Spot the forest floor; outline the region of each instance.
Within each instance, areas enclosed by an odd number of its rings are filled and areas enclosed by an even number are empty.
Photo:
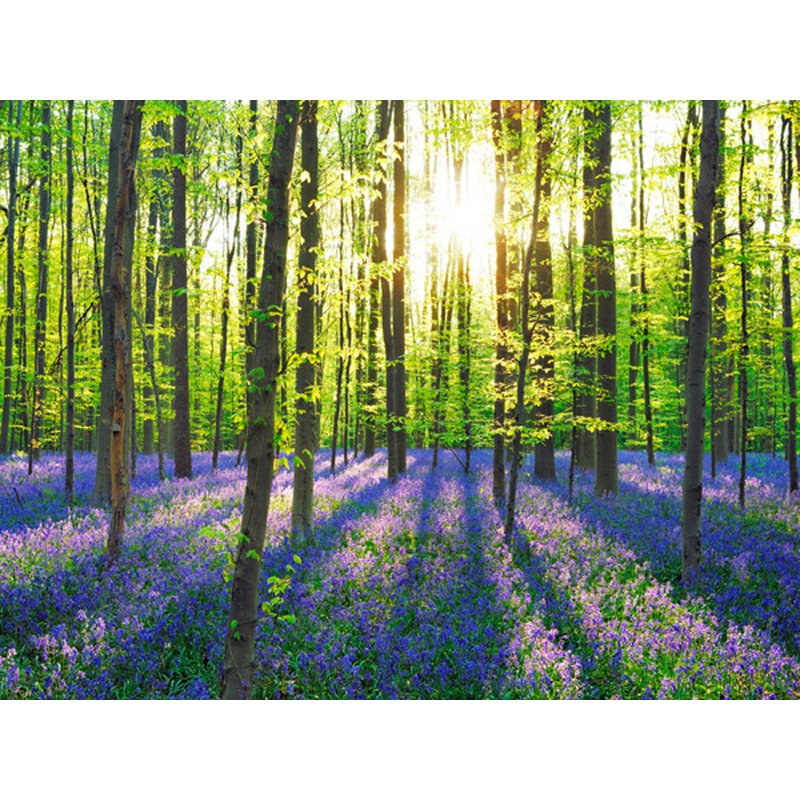
[[[751,455],[746,510],[737,507],[737,465],[732,462],[704,485],[703,579],[690,595],[679,586],[682,457],[661,455],[652,469],[640,453],[620,453],[620,496],[601,499],[592,496],[592,475],[578,473],[573,504],[566,498],[567,455],[557,457],[560,483],[537,483],[527,471],[520,483],[517,538],[510,550],[503,541],[501,520],[491,501],[491,453],[478,452],[468,477],[449,453],[433,473],[429,451],[410,451],[408,473],[393,485],[387,481],[385,454],[353,462],[330,475],[328,453],[318,455],[315,488],[316,545],[294,554],[286,542],[291,504],[291,472],[282,468],[276,476],[262,568],[262,598],[273,601],[258,624],[256,698],[792,698],[800,696],[800,503],[786,498],[786,463],[765,456]],[[245,472],[228,453],[212,474],[209,454],[193,455],[194,479],[158,482],[155,456],[139,457],[129,508],[122,557],[114,568],[105,569],[104,547],[109,512],[88,505],[95,458],[81,453],[76,459],[76,506],[68,510],[63,504],[63,456],[45,454],[29,479],[23,456],[0,459],[0,698],[206,698],[217,696],[229,599],[232,552],[240,521]]]

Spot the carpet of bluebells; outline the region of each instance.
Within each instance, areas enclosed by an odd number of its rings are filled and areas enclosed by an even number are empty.
[[[746,510],[737,507],[737,467],[732,462],[704,486],[703,579],[690,595],[680,586],[681,457],[661,456],[655,470],[637,453],[620,454],[620,495],[615,498],[594,498],[591,474],[577,474],[574,502],[565,496],[566,455],[558,456],[560,483],[537,483],[526,470],[519,487],[518,528],[511,549],[503,542],[502,521],[491,500],[491,455],[478,452],[469,477],[449,453],[432,473],[430,452],[410,451],[407,475],[390,485],[384,455],[351,462],[331,476],[326,453],[317,458],[315,492],[316,544],[297,554],[286,541],[291,505],[291,472],[284,468],[276,476],[262,569],[264,607],[257,632],[257,672],[252,695],[261,698],[789,698],[800,696],[800,502],[786,497],[786,464],[768,457],[751,456]],[[122,558],[108,569],[103,554],[109,511],[89,505],[95,460],[87,454],[76,457],[76,506],[63,506],[63,456],[45,455],[29,478],[23,456],[0,459],[0,698],[207,698],[217,696],[234,546],[240,522],[245,470],[227,453],[212,473],[209,454],[194,454],[194,479],[158,481],[155,457],[140,457],[132,489]]]

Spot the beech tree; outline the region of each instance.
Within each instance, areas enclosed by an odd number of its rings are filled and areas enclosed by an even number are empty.
[[[783,334],[782,346],[788,389],[787,440],[786,454],[789,470],[789,490],[791,494],[798,491],[797,437],[797,397],[796,370],[793,351],[794,329],[790,272],[790,259],[789,228],[792,222],[791,205],[791,196],[793,180],[793,121],[784,114],[781,119],[781,188],[783,219],[783,243],[781,259],[782,311]]]
[[[128,490],[125,461],[123,457],[127,410],[129,406],[127,373],[128,363],[129,331],[128,323],[129,297],[126,250],[131,246],[135,212],[135,168],[140,138],[142,101],[123,101],[121,109],[121,129],[115,169],[117,192],[108,214],[113,216],[110,274],[110,287],[114,302],[114,390],[111,414],[109,459],[111,483],[111,515],[107,544],[108,561],[114,563],[120,555],[124,529]]]
[[[551,102],[541,101],[540,111],[541,123],[537,125],[537,162],[542,164],[541,199],[534,249],[535,271],[535,307],[538,354],[535,365],[538,398],[533,411],[538,430],[534,454],[534,473],[538,479],[555,480],[556,476],[553,432],[554,326],[552,252],[550,240],[550,208],[552,196],[552,172],[550,162],[552,151],[552,137]]]
[[[700,528],[703,481],[703,455],[704,449],[706,345],[708,336],[710,305],[709,291],[712,243],[712,219],[719,153],[719,101],[703,101],[700,167],[694,202],[694,218],[695,231],[691,253],[691,295],[692,301],[689,331],[686,406],[687,428],[687,442],[683,486],[682,534],[682,578],[685,584],[692,585],[698,579],[701,562],[701,533]]]
[[[618,490],[617,459],[616,342],[616,293],[612,220],[611,175],[611,105],[606,102],[600,104],[594,113],[598,128],[597,149],[598,163],[595,177],[598,196],[593,212],[594,240],[596,262],[597,298],[597,333],[600,340],[597,362],[598,386],[597,411],[599,425],[596,437],[595,493],[600,495],[608,493],[616,494]]]
[[[249,416],[247,446],[247,480],[243,503],[242,520],[236,549],[231,587],[231,603],[226,632],[221,693],[222,699],[240,699],[250,697],[255,657],[255,631],[258,613],[258,586],[274,472],[276,390],[280,360],[280,325],[286,282],[287,247],[289,232],[289,192],[299,115],[299,101],[288,100],[277,103],[275,130],[271,151],[266,206],[266,240],[262,278],[259,288],[254,367],[250,374],[252,397]]]
[[[65,501],[68,506],[73,503],[74,485],[75,414],[75,316],[73,286],[74,281],[73,270],[73,251],[74,243],[73,220],[74,187],[73,158],[74,143],[73,136],[74,101],[70,100],[67,106],[66,135],[66,177],[67,183],[66,206],[65,285],[65,297],[67,317],[67,393],[66,416],[65,457]]]
[[[190,424],[188,334],[188,304],[186,232],[186,161],[187,101],[179,100],[173,122],[173,145],[174,149],[172,222],[173,230],[172,257],[172,322],[174,331],[173,352],[175,371],[174,414],[175,448],[175,476],[190,478],[192,474]]]
[[[317,256],[320,240],[318,208],[319,178],[317,100],[304,100],[301,109],[301,167],[305,179],[301,185],[301,242],[298,266],[298,301],[296,317],[296,352],[298,359],[296,374],[296,418],[294,448],[294,471],[291,534],[292,546],[299,548],[314,541],[313,513],[314,457],[318,447],[315,390],[315,355]]]
[[[17,184],[20,144],[18,131],[21,123],[22,101],[7,101],[8,121],[7,151],[9,184],[7,221],[6,230],[6,294],[3,386],[2,419],[0,423],[0,453],[9,453],[9,434],[11,421],[12,383],[14,343],[15,301],[16,274],[15,247],[16,226]]]
[[[51,103],[45,100],[42,104],[41,131],[41,153],[42,173],[39,178],[38,277],[36,300],[36,322],[34,336],[34,373],[29,450],[28,474],[32,473],[33,463],[39,459],[41,417],[44,394],[48,285],[48,271],[49,265],[48,246],[51,194],[50,188],[52,164],[51,151]]]

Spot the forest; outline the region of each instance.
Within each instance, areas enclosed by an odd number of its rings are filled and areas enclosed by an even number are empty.
[[[800,223],[798,101],[470,100],[406,100],[4,100],[0,105],[0,354],[0,698],[104,699],[792,699],[800,696],[800,560],[795,343]]]

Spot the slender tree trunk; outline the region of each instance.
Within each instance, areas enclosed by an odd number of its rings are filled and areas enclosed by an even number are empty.
[[[578,434],[577,420],[578,410],[578,385],[577,378],[579,371],[578,326],[576,276],[574,257],[577,241],[576,198],[577,192],[577,158],[576,156],[575,173],[576,177],[569,194],[569,226],[566,247],[566,256],[568,281],[569,327],[573,344],[571,370],[571,407],[572,419],[569,468],[568,473],[568,503],[572,502],[573,498],[576,452],[576,445]]]
[[[174,408],[174,450],[175,478],[190,478],[192,474],[191,452],[188,341],[188,302],[186,228],[186,155],[187,101],[179,100],[173,122],[173,152],[175,159],[173,170],[173,194],[172,217],[173,232],[172,275],[172,295],[173,353],[175,371]]]
[[[599,495],[616,494],[618,490],[617,455],[616,351],[616,290],[613,240],[611,184],[611,108],[609,103],[605,102],[598,107],[597,118],[600,128],[598,139],[598,172],[597,177],[600,196],[594,211],[594,224],[597,265],[597,334],[601,341],[597,358],[598,388],[597,410],[599,426],[596,436],[596,454],[595,493]]]
[[[595,355],[597,328],[597,267],[594,208],[598,201],[598,188],[597,173],[599,160],[597,122],[596,113],[588,102],[583,109],[583,199],[584,203],[583,216],[584,225],[583,242],[584,271],[580,320],[580,345],[582,353],[580,361],[580,383],[578,423],[575,458],[577,466],[582,469],[595,469],[596,437],[592,425],[597,412],[596,389],[597,360]]]
[[[395,153],[395,159],[393,163],[393,208],[394,236],[393,241],[394,255],[392,295],[393,347],[396,362],[394,380],[396,425],[395,430],[397,454],[397,470],[399,475],[405,473],[407,468],[407,400],[405,359],[406,355],[405,330],[406,307],[405,305],[406,213],[405,128],[404,100],[393,101],[393,125]]]
[[[256,271],[258,240],[257,215],[251,211],[248,215],[248,221],[246,227],[246,256],[244,297],[245,319],[245,354],[246,376],[253,370],[256,319],[250,314],[254,309],[254,301],[256,282]],[[255,208],[258,204],[258,194],[259,176],[257,155],[253,151],[257,134],[257,124],[258,104],[257,100],[249,100],[249,129],[250,145],[248,179],[248,201]],[[250,395],[246,392],[246,402],[249,409]]]
[[[506,174],[502,100],[491,100],[492,127],[495,161],[495,239],[496,259],[495,280],[496,302],[496,341],[495,346],[493,442],[493,497],[495,505],[499,508],[505,504],[505,396],[508,389],[507,365],[509,357],[507,340],[509,335],[507,300],[507,243],[505,213],[505,196]]]
[[[111,289],[111,266],[114,237],[114,222],[116,203],[119,190],[118,180],[119,174],[120,143],[123,129],[124,101],[114,101],[109,151],[108,183],[105,226],[101,305],[102,330],[100,406],[97,416],[97,462],[92,499],[95,504],[103,505],[111,502],[111,471],[110,460],[111,434],[111,416],[114,399],[115,374],[114,317],[115,304]]]
[[[452,321],[454,301],[454,292],[453,288],[455,265],[451,248],[448,256],[448,260],[442,293],[441,305],[438,314],[439,327],[437,337],[437,347],[434,358],[434,449],[432,461],[432,471],[438,466],[439,451],[446,428],[447,408],[449,389],[449,380],[447,369],[450,360]]]
[[[379,281],[378,270],[374,264],[370,264],[368,287],[368,308],[366,312],[367,336],[364,399],[364,457],[369,458],[375,455],[376,448],[377,404],[377,330],[379,322]],[[373,234],[369,235],[371,242]]]
[[[22,201],[22,208],[19,216],[22,221],[19,239],[19,244],[16,250],[20,257],[17,269],[19,282],[19,318],[18,355],[19,371],[17,379],[18,389],[17,393],[20,399],[20,424],[22,432],[22,441],[27,451],[29,445],[30,433],[28,421],[28,411],[29,407],[28,386],[27,334],[28,322],[27,299],[27,284],[24,260],[25,244],[28,222],[26,217],[29,199],[27,192]]]
[[[134,175],[140,135],[142,101],[123,101],[120,143],[117,150],[116,177],[117,192],[112,206],[108,212],[112,219],[110,286],[114,302],[114,345],[115,357],[114,390],[110,430],[111,517],[107,545],[108,560],[111,565],[119,558],[124,532],[128,488],[124,450],[125,418],[129,400],[126,396],[129,335],[128,319],[129,301],[126,248],[132,246],[132,238],[128,233],[134,223],[135,187]]]
[[[11,131],[19,130],[22,110],[22,101],[7,101],[9,133],[7,146],[9,185],[7,234],[6,239],[7,270],[6,277],[6,315],[4,353],[2,420],[0,424],[0,453],[5,454],[9,452],[9,437],[11,414],[15,308],[15,234],[18,166],[19,162],[19,136],[12,136]],[[22,317],[21,328],[24,328],[25,321]]]
[[[335,474],[335,466],[338,442],[339,420],[341,412],[345,361],[345,339],[344,328],[345,306],[344,267],[345,213],[344,196],[339,197],[339,219],[338,264],[337,274],[338,280],[338,330],[336,384],[331,443],[331,452],[330,469],[331,475]],[[346,180],[345,140],[342,125],[342,117],[340,113],[337,117],[337,125],[339,137],[340,172],[342,183]],[[346,441],[346,423],[343,437]],[[346,462],[346,443],[345,445],[345,464]]]
[[[39,193],[38,270],[38,283],[36,299],[36,323],[34,335],[34,370],[33,399],[31,419],[31,434],[29,444],[29,453],[28,474],[32,473],[33,463],[39,460],[41,430],[42,424],[41,417],[45,391],[44,383],[45,371],[48,276],[49,259],[48,254],[48,243],[50,208],[50,188],[52,168],[51,145],[51,106],[49,101],[43,101],[42,108],[41,156],[43,170],[39,183]]]
[[[316,409],[316,403],[314,395],[315,367],[313,360],[315,355],[316,307],[315,297],[317,252],[320,240],[320,225],[317,211],[319,175],[317,101],[307,100],[302,103],[301,120],[301,168],[309,178],[301,184],[301,202],[303,215],[301,219],[301,245],[298,268],[298,302],[296,322],[296,351],[298,358],[296,377],[296,420],[294,450],[294,476],[291,527],[292,546],[298,548],[314,541],[313,517],[314,455],[318,447]]]
[[[390,480],[396,480],[398,473],[396,425],[396,402],[395,379],[396,372],[392,312],[391,284],[386,273],[389,268],[387,263],[386,234],[387,225],[386,204],[387,191],[385,167],[379,165],[375,196],[373,202],[373,226],[372,269],[380,272],[381,308],[381,316],[386,366],[386,428],[388,459],[388,476]],[[377,138],[379,151],[386,148],[391,118],[391,107],[389,101],[383,100],[378,102],[377,117]]]
[[[697,113],[695,101],[689,101],[686,119],[682,135],[679,159],[678,186],[678,237],[681,256],[681,266],[679,276],[679,286],[677,318],[678,349],[676,368],[676,391],[679,399],[684,396],[686,384],[690,303],[690,266],[689,247],[690,217],[688,184],[692,169],[692,135],[697,126]],[[685,450],[687,424],[683,406],[678,402],[681,409],[680,424],[680,449]]]
[[[239,187],[236,197],[234,230],[227,255],[221,314],[221,332],[219,374],[217,383],[214,440],[212,459],[212,470],[216,469],[218,465],[218,456],[221,445],[222,411],[224,398],[224,390],[226,366],[227,362],[228,328],[230,312],[230,281],[232,265],[239,240],[240,221],[242,200],[242,191]],[[236,140],[237,162],[242,165],[243,139],[239,135]]]
[[[793,142],[793,125],[791,120],[784,116],[782,120],[781,135],[781,177],[784,239],[782,257],[782,299],[783,353],[788,389],[787,450],[786,448],[789,471],[789,493],[798,492],[797,436],[797,396],[796,369],[793,354],[793,327],[792,300],[790,276],[790,253],[789,228],[792,222],[791,203],[791,194],[793,178],[792,156]]]
[[[739,217],[741,304],[741,337],[739,369],[740,409],[740,465],[739,488],[739,505],[744,508],[747,466],[747,446],[748,424],[747,406],[748,402],[748,385],[747,370],[749,358],[748,313],[749,288],[748,233],[750,227],[749,210],[745,197],[745,176],[750,158],[750,148],[748,144],[747,130],[748,114],[747,102],[743,100],[741,124],[741,155],[739,175]]]
[[[642,240],[637,239],[630,267],[630,339],[628,351],[628,429],[627,436],[628,446],[635,445],[638,439],[637,420],[637,388],[640,368],[641,324],[641,307],[640,296],[641,282],[638,272],[641,266],[641,258]],[[643,172],[639,170],[638,157],[633,170],[633,189],[631,197],[631,231],[641,231],[644,227],[639,225],[639,199],[643,182]],[[638,140],[642,135],[637,126],[637,132],[632,134],[632,149],[637,155],[641,148]],[[642,100],[637,105],[637,123],[642,115]]]
[[[645,212],[643,122],[642,110],[640,105],[638,116],[639,135],[638,140],[639,190],[638,238],[637,253],[639,260],[639,270],[641,309],[641,350],[644,410],[646,437],[646,448],[648,463],[651,467],[655,465],[650,367],[650,327],[649,298],[646,275],[647,269],[646,265],[644,240],[645,232]]]
[[[162,257],[161,252],[166,233],[164,229],[165,204],[164,189],[164,173],[159,162],[164,158],[164,147],[159,144],[154,150],[153,156],[158,165],[151,171],[154,188],[149,207],[148,220],[148,248],[145,259],[145,324],[147,332],[148,344],[151,354],[154,347],[154,330],[156,319],[156,295]],[[152,387],[146,383],[142,390],[146,416],[143,426],[143,452],[147,454],[154,452],[155,442],[155,433],[152,415]],[[166,140],[168,135],[167,127],[165,121],[160,121],[152,127],[152,135],[159,141]]]
[[[247,482],[244,495],[242,519],[232,582],[231,605],[225,641],[221,698],[226,699],[248,698],[251,692],[255,657],[255,633],[258,611],[260,567],[264,546],[274,471],[276,386],[279,366],[279,328],[276,311],[283,307],[286,279],[286,268],[289,227],[289,191],[299,112],[298,100],[278,101],[275,131],[271,154],[267,201],[270,213],[267,225],[263,274],[258,297],[259,314],[256,325],[256,347],[251,382],[252,396],[247,453]]]
[[[165,480],[164,456],[161,433],[163,429],[163,417],[160,391],[157,380],[153,354],[153,343],[135,308],[131,305],[131,313],[139,328],[142,340],[145,362],[155,403],[156,423],[158,432],[157,441],[158,471],[160,482]]]
[[[73,157],[73,127],[74,101],[70,100],[67,105],[66,136],[66,178],[67,182],[66,211],[65,293],[67,320],[67,391],[65,457],[65,503],[70,506],[73,502],[74,488],[75,409],[75,321],[73,287],[73,210],[74,188]]]
[[[691,253],[692,269],[692,311],[690,319],[686,406],[688,428],[685,467],[683,482],[682,539],[682,578],[686,585],[693,585],[699,577],[701,561],[701,534],[700,527],[702,500],[705,414],[705,383],[706,347],[710,306],[709,289],[710,279],[712,220],[719,153],[719,101],[703,101],[700,172],[695,192],[694,211],[695,234]]]
[[[534,414],[541,439],[537,440],[534,451],[534,475],[541,480],[556,480],[553,432],[554,330],[553,281],[550,236],[550,210],[552,183],[549,163],[552,149],[551,108],[549,101],[541,101],[537,115],[537,159],[542,165],[541,201],[534,247],[535,271],[535,307],[537,335],[540,355],[535,360],[535,369],[540,399],[534,407]]]
[[[354,220],[355,231],[354,242],[354,254],[357,261],[356,274],[355,309],[355,333],[356,351],[355,366],[354,453],[354,458],[358,457],[364,435],[366,393],[364,389],[366,365],[365,352],[366,346],[367,304],[365,296],[369,293],[366,277],[365,236],[365,203],[363,197],[358,196]],[[367,128],[364,102],[356,100],[355,104],[353,156],[356,175],[363,176],[366,170],[366,148]]]
[[[509,475],[509,486],[504,531],[505,543],[511,547],[515,521],[517,487],[521,462],[521,447],[522,433],[525,422],[525,381],[531,345],[532,331],[530,321],[530,277],[539,227],[539,218],[544,165],[541,155],[537,148],[534,196],[533,221],[530,241],[524,258],[521,291],[520,307],[522,330],[522,348],[519,360],[516,393],[516,421],[513,440],[511,465]],[[537,105],[537,128],[541,133],[541,122],[540,101],[535,101]]]
[[[730,449],[729,423],[732,412],[729,395],[730,369],[727,341],[727,302],[724,259],[725,248],[723,240],[725,235],[725,118],[726,104],[720,101],[720,149],[714,218],[714,238],[716,242],[712,264],[712,329],[711,333],[712,361],[711,367],[712,429],[712,478],[715,477],[717,464],[727,463]]]
[[[469,272],[460,236],[456,233],[452,238],[451,246],[456,269],[455,280],[458,368],[461,405],[460,411],[463,422],[463,436],[465,455],[463,467],[465,473],[469,473],[472,443],[470,396],[470,311],[471,289],[469,281]],[[452,143],[452,158],[455,194],[455,206],[458,210],[463,207],[463,180],[464,156],[463,149],[457,142]],[[452,118],[456,120],[454,112]]]
[[[506,155],[507,173],[509,177],[510,197],[509,201],[511,224],[507,233],[507,287],[519,285],[522,265],[524,258],[523,238],[520,234],[520,222],[523,218],[522,203],[523,194],[519,188],[522,161],[521,156],[523,139],[522,130],[522,100],[509,101],[505,109],[504,119],[508,132],[508,149]],[[511,445],[516,417],[515,400],[511,362],[514,357],[513,351],[509,342],[509,365],[507,369],[507,378],[510,392],[506,402],[506,459],[509,465],[511,460]],[[519,305],[516,294],[509,290],[507,304],[509,331],[519,331]]]

